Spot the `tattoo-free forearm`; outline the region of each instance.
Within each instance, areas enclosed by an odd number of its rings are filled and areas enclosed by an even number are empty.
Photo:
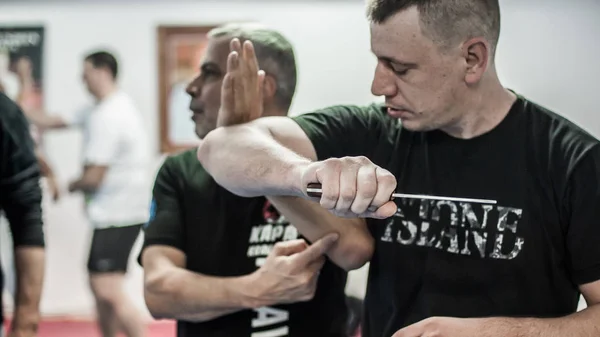
[[[45,266],[45,255],[44,248],[33,246],[20,246],[15,249],[16,282],[17,284],[16,290],[14,318],[13,328],[30,331],[36,330],[40,319],[40,313],[39,308],[43,286]]]
[[[67,128],[68,124],[62,117],[54,115],[50,115],[42,112],[29,112],[25,111],[28,120],[33,124],[42,129],[56,129]]]
[[[484,318],[485,322],[480,325],[484,328],[480,331],[479,337],[562,337],[566,336],[573,337],[589,337],[600,336],[600,305],[593,305],[581,311],[567,316],[556,318]]]
[[[248,125],[235,126],[219,128],[211,132],[201,143],[198,149],[198,158],[203,166],[219,184],[233,193],[241,196],[248,197],[267,195],[281,195],[302,196],[302,189],[299,185],[300,175],[296,172],[304,166],[310,164],[310,160],[281,145],[271,137],[268,131]]]
[[[529,334],[527,336],[559,337],[559,336],[582,337],[600,336],[600,304],[596,304],[578,312],[564,317],[544,320],[534,320],[530,328]]]
[[[214,277],[195,273],[179,268],[173,268],[154,279],[146,280],[145,287],[145,295],[146,303],[150,311],[155,318],[165,318],[199,322],[206,321],[242,310],[261,306],[250,295],[244,293],[252,288],[248,284],[252,276],[230,277]]]
[[[371,259],[374,248],[374,241],[366,226],[365,219],[359,218],[342,218],[335,216],[315,202],[296,197],[287,197],[268,197],[273,204],[298,230],[304,237],[313,242],[321,238],[329,233],[339,233],[339,239],[333,247],[329,250],[327,254],[332,261],[340,267],[348,271],[360,268]]]
[[[86,193],[93,193],[98,189],[99,185],[97,182],[89,181],[88,181],[84,179],[80,179],[70,184],[69,190],[72,192],[80,191]]]

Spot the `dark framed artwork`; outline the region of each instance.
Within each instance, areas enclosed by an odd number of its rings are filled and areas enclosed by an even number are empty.
[[[27,112],[35,112],[44,111],[44,68],[45,30],[44,25],[2,25],[0,29],[0,91],[19,104],[22,109]],[[31,125],[31,134],[38,146],[43,146],[43,139],[41,131]]]
[[[194,130],[194,123],[191,119],[191,113],[189,109],[190,98],[185,91],[186,86],[198,73],[202,55],[208,42],[207,33],[216,26],[170,26],[160,25],[158,30],[159,111],[160,153],[168,153],[177,152],[197,146],[198,140]]]

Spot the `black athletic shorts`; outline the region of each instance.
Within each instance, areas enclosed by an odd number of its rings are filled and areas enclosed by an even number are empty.
[[[133,246],[141,230],[142,224],[120,227],[113,227],[98,229],[94,229],[87,267],[90,273],[125,273],[127,270],[129,257]]]

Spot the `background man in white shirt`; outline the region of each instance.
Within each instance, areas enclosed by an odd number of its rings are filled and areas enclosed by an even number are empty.
[[[147,171],[150,156],[147,137],[142,118],[129,96],[119,90],[116,83],[118,64],[114,56],[107,52],[101,51],[90,54],[85,58],[83,78],[89,92],[95,99],[94,104],[78,113],[70,120],[65,120],[58,116],[40,114],[29,114],[30,121],[43,128],[60,128],[70,126],[80,127],[83,132],[83,168],[81,176],[69,184],[69,192],[81,192],[85,194],[87,214],[94,230],[88,263],[91,288],[96,300],[99,325],[104,337],[114,337],[120,330],[130,337],[145,336],[145,329],[141,315],[124,292],[123,285],[129,257],[142,225],[149,217],[150,188]]]

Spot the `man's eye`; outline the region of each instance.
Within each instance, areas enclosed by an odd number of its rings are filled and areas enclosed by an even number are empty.
[[[401,76],[406,75],[406,74],[408,71],[408,69],[398,69],[394,67],[392,67],[393,72],[397,75]]]
[[[209,78],[216,77],[220,76],[220,72],[214,69],[209,68],[208,68],[201,69],[200,74],[200,76],[203,78]]]

